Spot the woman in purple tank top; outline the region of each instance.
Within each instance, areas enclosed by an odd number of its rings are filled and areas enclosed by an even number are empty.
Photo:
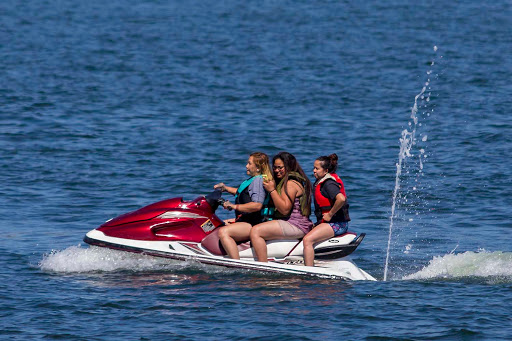
[[[273,159],[273,165],[274,177],[278,182],[276,187],[276,181],[264,181],[263,185],[265,189],[270,195],[275,209],[274,220],[266,222],[253,226],[250,233],[251,241],[258,261],[264,262],[268,262],[266,240],[287,239],[300,239],[311,230],[313,224],[309,217],[311,210],[311,183],[300,166],[296,159],[292,154],[285,152],[279,152]]]

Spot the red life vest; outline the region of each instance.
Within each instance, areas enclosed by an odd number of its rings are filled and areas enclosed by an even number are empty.
[[[315,189],[314,198],[317,204],[320,209],[322,214],[329,212],[332,207],[332,205],[328,198],[322,195],[321,190],[322,185],[326,180],[331,179],[336,181],[340,188],[340,192],[346,199],[346,195],[344,185],[342,181],[337,174],[333,173],[329,173],[316,185]],[[338,215],[338,213],[343,214],[344,221],[350,221],[350,218],[348,214],[348,203],[346,202],[335,215]]]

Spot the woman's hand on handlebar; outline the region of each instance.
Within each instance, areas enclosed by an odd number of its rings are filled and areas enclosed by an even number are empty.
[[[236,208],[236,205],[233,204],[226,200],[223,204],[223,207],[228,210],[230,211]]]
[[[214,185],[214,189],[219,189],[224,192],[225,190],[226,192],[226,187],[224,183],[217,183],[219,184]]]

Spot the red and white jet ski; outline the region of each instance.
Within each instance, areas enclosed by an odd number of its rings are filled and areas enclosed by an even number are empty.
[[[228,258],[218,238],[218,228],[225,224],[214,212],[223,201],[220,189],[207,195],[199,197],[192,201],[185,201],[180,197],[161,201],[109,220],[99,227],[87,233],[83,240],[88,244],[108,248],[180,260],[193,260],[207,264],[262,271],[351,280],[375,280],[372,276],[360,269],[350,260],[345,258],[358,247],[365,234],[358,236],[350,232],[315,245],[315,267],[304,266],[302,240],[279,240],[267,242],[269,263],[255,261],[250,242],[239,244],[240,260]]]

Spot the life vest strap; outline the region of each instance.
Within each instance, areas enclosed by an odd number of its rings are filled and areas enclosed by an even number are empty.
[[[267,220],[272,220],[272,216],[274,215],[275,211],[275,207],[269,207],[270,197],[270,193],[267,193],[263,205],[263,207],[260,212],[262,217]]]
[[[256,175],[258,176],[254,176],[243,181],[241,185],[238,188],[235,194],[235,201],[241,192],[242,193],[246,188],[248,188],[253,181],[256,177],[263,177],[260,175]]]

